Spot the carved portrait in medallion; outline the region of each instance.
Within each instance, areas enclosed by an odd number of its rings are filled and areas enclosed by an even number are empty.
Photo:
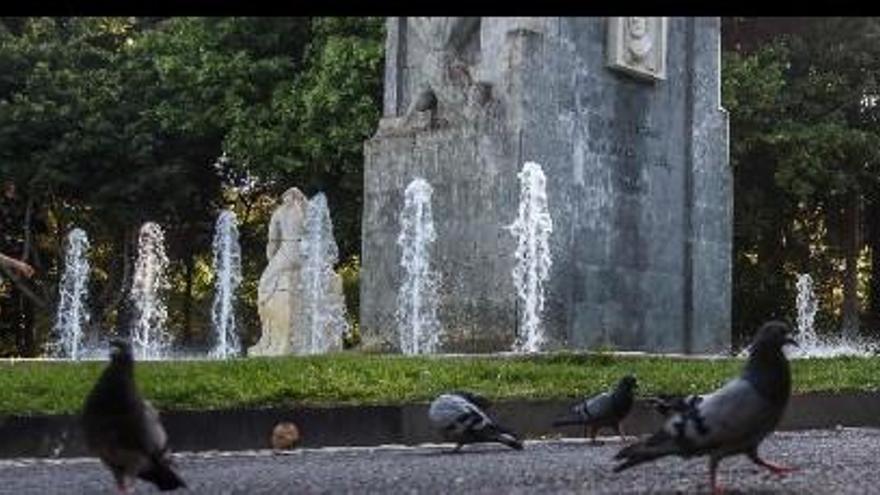
[[[634,17],[617,17],[609,18],[608,28],[607,48],[608,66],[638,77],[650,79],[665,79],[666,31],[667,19],[662,17]]]

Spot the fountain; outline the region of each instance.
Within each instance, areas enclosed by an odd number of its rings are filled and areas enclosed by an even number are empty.
[[[342,293],[341,278],[334,272],[334,266],[338,260],[338,247],[334,238],[332,222],[326,198],[323,193],[319,193],[309,200],[306,211],[300,248],[302,259],[302,269],[300,273],[300,290],[303,297],[303,328],[306,332],[302,351],[308,354],[318,354],[340,349],[343,337],[349,330]]]
[[[818,305],[813,288],[813,282],[812,277],[808,274],[798,274],[796,283],[797,293],[796,301],[797,315],[798,345],[803,349],[815,349],[820,343],[814,327],[815,316],[818,310]]]
[[[241,269],[241,253],[235,212],[224,210],[217,218],[213,243],[215,283],[215,292],[212,308],[211,319],[215,337],[215,345],[209,353],[211,357],[223,359],[240,355],[241,348],[237,332],[235,316],[234,300],[235,292],[242,280]]]
[[[136,316],[131,335],[132,346],[137,359],[164,359],[171,338],[166,331],[167,310],[160,295],[169,285],[165,273],[168,263],[164,245],[164,232],[158,224],[147,221],[140,229],[138,245],[138,255],[135,266],[130,297],[135,309]]]
[[[397,314],[400,349],[405,354],[423,354],[436,352],[440,336],[440,325],[437,315],[437,289],[439,277],[431,268],[429,252],[432,244],[436,239],[431,204],[432,188],[423,178],[415,178],[407,187],[404,194],[404,206],[400,216],[401,230],[397,240],[402,252],[400,264],[404,271],[403,282],[399,289]]]
[[[82,229],[75,228],[68,233],[64,261],[64,270],[59,285],[59,299],[56,320],[53,330],[54,341],[49,344],[48,348],[49,352],[53,357],[65,358],[76,360],[82,358],[83,331],[89,320],[89,313],[86,306],[90,265],[86,255],[90,245],[87,235]]]
[[[508,228],[518,241],[515,253],[516,262],[512,274],[516,291],[521,303],[521,317],[519,331],[513,346],[513,352],[538,352],[545,341],[540,317],[544,307],[544,283],[548,280],[552,261],[549,245],[549,237],[553,230],[553,223],[549,213],[546,189],[546,179],[540,164],[533,162],[526,162],[518,176],[521,184],[518,217]]]
[[[817,357],[831,357],[848,355],[853,356],[865,356],[872,355],[872,345],[860,340],[838,336],[832,337],[828,336],[820,337],[815,330],[814,323],[815,316],[818,310],[818,303],[813,288],[813,280],[809,274],[798,274],[796,283],[797,293],[796,303],[797,311],[797,335],[798,346],[791,350],[792,357],[800,358]]]

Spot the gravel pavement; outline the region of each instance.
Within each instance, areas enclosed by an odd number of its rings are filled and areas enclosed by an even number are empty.
[[[622,445],[618,438],[606,438],[601,446],[591,446],[584,439],[527,440],[524,452],[493,445],[467,446],[460,454],[450,454],[451,445],[437,444],[409,447],[399,446],[305,449],[279,455],[267,451],[175,453],[177,464],[192,493],[211,494],[328,493],[391,493],[396,495],[414,493],[472,493],[497,494],[544,493],[706,493],[709,473],[705,459],[682,460],[672,457],[616,474],[611,473],[612,457]],[[718,476],[728,493],[855,494],[880,493],[880,429],[840,428],[836,429],[775,433],[764,442],[760,453],[768,460],[800,468],[783,479],[761,470],[742,456],[723,461]],[[90,494],[115,493],[111,475],[99,462],[90,458],[54,460],[24,459],[0,460],[0,494]],[[158,493],[151,485],[138,481],[135,493]]]

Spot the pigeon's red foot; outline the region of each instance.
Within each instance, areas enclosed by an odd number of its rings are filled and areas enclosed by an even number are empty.
[[[759,465],[766,468],[770,471],[775,475],[780,476],[784,476],[792,472],[797,471],[796,467],[785,466],[777,464],[758,458],[754,461]]]
[[[797,471],[798,469],[797,467],[780,465],[768,462],[765,461],[764,466],[774,474],[780,476],[784,476],[790,473]]]

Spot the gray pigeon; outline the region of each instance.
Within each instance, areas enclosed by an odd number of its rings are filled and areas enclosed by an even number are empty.
[[[667,411],[669,418],[660,430],[648,438],[621,450],[614,458],[623,461],[613,469],[617,472],[669,455],[687,458],[705,455],[709,456],[710,481],[714,493],[721,493],[721,487],[717,484],[716,473],[719,462],[729,456],[744,454],[754,463],[781,475],[793,469],[776,465],[762,459],[758,454],[758,446],[776,427],[782,417],[791,393],[791,375],[788,361],[782,349],[785,344],[796,344],[788,335],[790,328],[783,322],[773,321],[764,324],[759,330],[752,344],[749,357],[740,376],[714,392],[703,396],[694,396],[674,401]]]
[[[485,399],[465,392],[452,392],[438,396],[431,404],[428,415],[431,425],[438,430],[444,439],[456,443],[455,452],[459,451],[463,445],[467,444],[485,442],[498,442],[518,450],[523,450],[523,445],[514,433],[493,421],[473,400],[486,404]]]
[[[187,486],[172,468],[167,445],[167,437],[156,410],[138,394],[133,375],[134,361],[130,345],[123,340],[112,340],[111,345],[111,361],[86,399],[82,416],[82,421],[87,445],[112,472],[120,491],[127,492],[137,478],[152,482],[163,492]]]
[[[601,428],[613,428],[623,439],[624,435],[620,422],[631,412],[634,402],[634,390],[638,387],[636,377],[628,375],[620,379],[613,391],[605,392],[588,398],[572,407],[570,415],[553,421],[553,426],[584,425],[584,435],[590,434],[593,443],[597,442],[595,437]]]

